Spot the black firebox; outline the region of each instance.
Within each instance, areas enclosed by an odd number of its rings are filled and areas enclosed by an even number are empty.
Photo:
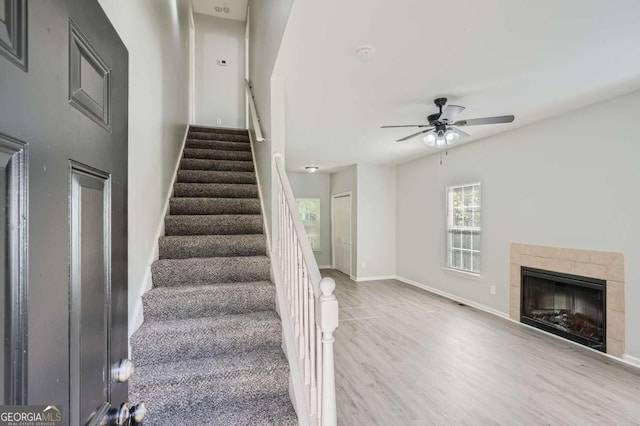
[[[555,334],[606,353],[606,281],[602,280],[530,268],[522,267],[521,272],[521,322]]]

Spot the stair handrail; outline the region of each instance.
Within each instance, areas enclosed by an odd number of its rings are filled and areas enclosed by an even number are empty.
[[[260,122],[260,118],[257,112],[255,101],[252,90],[252,86],[249,80],[245,78],[245,89],[248,100],[251,119],[252,119],[253,126],[256,136],[256,140],[259,142],[263,142],[266,140],[263,135]]]
[[[292,372],[292,378],[299,378],[304,389],[304,398],[306,413],[310,425],[333,426],[337,424],[334,357],[333,344],[335,340],[333,334],[338,325],[338,302],[333,292],[335,288],[335,281],[328,277],[322,278],[307,234],[297,209],[297,204],[280,154],[275,154],[274,159],[276,180],[275,185],[277,197],[274,201],[277,224],[277,231],[272,258],[275,280],[284,303],[286,312],[282,312],[281,303],[281,315],[288,315],[290,320],[293,344],[295,348],[296,362],[289,363],[300,371]]]

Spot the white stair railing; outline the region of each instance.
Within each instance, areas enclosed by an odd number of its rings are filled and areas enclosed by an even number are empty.
[[[282,298],[285,302],[285,312],[280,311],[282,317],[286,315],[290,318],[292,339],[295,350],[296,362],[290,362],[292,368],[297,368],[298,372],[292,372],[292,379],[300,379],[304,394],[305,415],[311,425],[336,426],[336,406],[333,334],[338,325],[338,303],[333,293],[335,286],[334,280],[328,277],[322,278],[300,216],[297,210],[297,205],[281,157],[276,154],[274,161],[276,172],[276,191],[277,231],[272,258],[275,281]],[[285,326],[285,339],[288,332]]]

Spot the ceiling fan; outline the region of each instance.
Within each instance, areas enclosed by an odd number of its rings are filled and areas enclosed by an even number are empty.
[[[442,147],[446,145],[451,145],[464,138],[470,137],[469,134],[457,128],[458,127],[490,124],[509,123],[513,122],[515,118],[513,115],[479,118],[454,121],[458,116],[466,107],[455,105],[446,105],[448,99],[444,98],[438,98],[434,100],[435,105],[439,108],[439,112],[428,116],[427,119],[429,124],[385,126],[381,128],[395,128],[414,127],[421,128],[420,131],[397,140],[397,142],[405,141],[424,134],[424,143],[431,147]]]

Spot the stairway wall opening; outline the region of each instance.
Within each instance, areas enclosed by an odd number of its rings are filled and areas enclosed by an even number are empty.
[[[195,33],[196,123],[207,126],[218,126],[234,128],[245,128],[245,92],[244,85],[245,63],[245,22],[215,17],[194,13]]]

